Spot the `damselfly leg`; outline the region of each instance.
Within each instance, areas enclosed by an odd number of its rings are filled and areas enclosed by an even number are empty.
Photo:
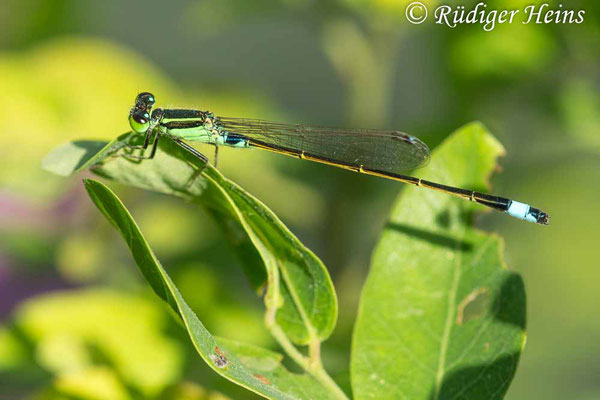
[[[155,155],[157,150],[160,137],[161,136],[159,130],[155,129],[156,131],[154,140],[152,144],[152,148],[150,153],[148,156],[144,155],[139,156],[141,155],[126,154],[125,157],[130,158],[137,160],[153,159]],[[145,151],[149,146],[150,142],[150,138],[153,134],[151,132],[147,132],[144,144],[143,146],[130,145],[128,140],[128,149],[140,149]],[[131,140],[131,137],[128,139]]]

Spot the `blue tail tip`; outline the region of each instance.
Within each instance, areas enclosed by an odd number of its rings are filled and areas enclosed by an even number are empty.
[[[512,200],[506,212],[513,217],[543,225],[549,225],[549,215],[542,211],[527,204]]]

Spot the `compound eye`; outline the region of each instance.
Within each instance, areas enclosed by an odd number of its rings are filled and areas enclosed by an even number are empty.
[[[136,99],[136,104],[142,104],[148,107],[152,107],[155,103],[155,99],[154,95],[148,92],[143,92],[139,94],[138,95]]]
[[[149,127],[150,122],[150,117],[147,112],[143,111],[144,112],[134,112],[130,115],[129,120],[130,125],[133,131],[140,134],[146,133]]]

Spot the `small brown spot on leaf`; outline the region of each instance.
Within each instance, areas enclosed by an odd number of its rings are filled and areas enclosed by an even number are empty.
[[[485,288],[478,288],[474,290],[459,303],[457,311],[456,322],[459,325],[471,319],[481,317],[484,315],[488,308],[490,300],[489,289],[484,287]]]
[[[216,354],[220,356],[224,356],[224,354],[221,349],[217,346],[215,346],[214,350],[215,354]]]
[[[228,359],[218,346],[216,346],[214,350],[215,354],[211,354],[209,357],[218,368],[224,368],[226,367],[228,363]]]
[[[253,376],[258,380],[267,385],[271,384],[271,382],[266,376],[256,373]]]

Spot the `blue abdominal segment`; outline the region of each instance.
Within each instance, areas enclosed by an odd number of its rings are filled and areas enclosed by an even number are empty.
[[[234,147],[248,147],[248,142],[246,138],[240,135],[232,134],[228,134],[225,139],[224,145],[225,144]]]
[[[240,148],[245,148],[249,147],[249,143],[246,137],[242,135],[237,134],[228,132],[219,127],[219,135],[216,140],[216,145],[223,145]]]
[[[531,222],[547,225],[549,217],[547,214],[536,208],[534,208],[527,204],[522,203],[517,201],[511,200],[508,208],[505,212],[514,217]]]

